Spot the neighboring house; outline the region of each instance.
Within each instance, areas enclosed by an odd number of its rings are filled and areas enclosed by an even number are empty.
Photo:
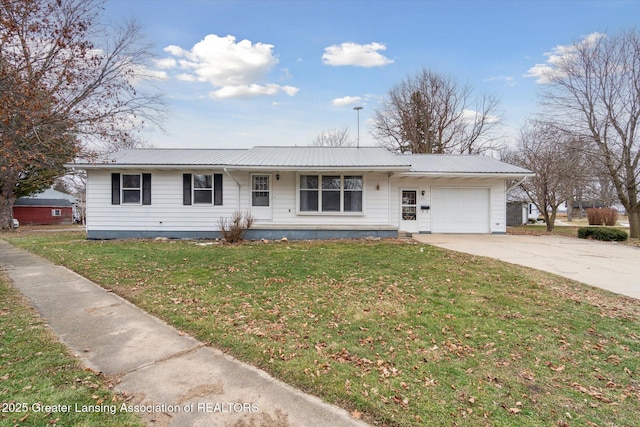
[[[68,194],[51,189],[48,189],[43,192],[34,194],[27,197],[20,198],[15,201],[13,211],[14,218],[18,220],[21,225],[39,225],[62,224],[69,224],[73,223],[74,202],[75,198]]]
[[[248,211],[256,219],[246,239],[287,237],[291,239],[342,238],[374,236],[395,237],[399,232],[416,233],[506,233],[506,181],[532,175],[530,171],[482,156],[426,155],[399,155],[377,147],[255,147],[250,149],[151,149],[122,151],[93,162],[82,161],[65,166],[87,171],[86,203],[88,239],[101,239],[136,237],[209,238],[219,237],[218,223],[219,217],[229,217],[236,211]]]

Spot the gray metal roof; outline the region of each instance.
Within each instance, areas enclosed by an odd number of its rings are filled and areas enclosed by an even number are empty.
[[[57,199],[35,198],[20,198],[15,200],[14,206],[38,206],[61,207],[69,207],[73,206],[72,202],[66,199]]]
[[[476,174],[480,173],[503,174],[511,175],[516,174],[531,175],[531,171],[487,157],[478,155],[447,155],[425,154],[408,154],[404,155],[399,155],[407,162],[411,164],[411,172],[420,173],[461,174]]]
[[[382,147],[284,147],[272,147],[262,146],[252,148],[242,155],[235,159],[237,166],[244,166],[298,168],[387,168],[409,170],[409,165],[405,161]]]
[[[409,170],[410,165],[397,156],[381,147],[290,147],[256,147],[249,149],[144,149],[126,150],[110,154],[93,161],[82,160],[72,164],[67,164],[67,167],[103,168],[134,166],[217,166],[246,169],[253,168],[262,169],[271,168],[294,169],[315,168],[319,169],[344,168],[366,168],[392,170]]]
[[[98,166],[109,165],[167,165],[165,166],[173,165],[177,166],[190,165],[226,165],[234,158],[248,151],[241,149],[131,149],[109,154],[101,157],[94,162],[88,161],[80,161],[75,165],[94,165]]]
[[[524,176],[531,174],[528,170],[486,157],[474,155],[457,155],[395,154],[381,147],[331,147],[260,146],[249,149],[143,149],[127,150],[107,155],[95,161],[80,160],[66,167],[94,168],[137,167],[143,166],[168,168],[183,167],[221,167],[246,170],[325,170],[338,169],[395,171],[411,175],[430,174],[441,174],[445,175],[498,174]]]

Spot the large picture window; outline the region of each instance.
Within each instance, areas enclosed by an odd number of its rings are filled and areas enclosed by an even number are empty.
[[[301,175],[299,191],[300,212],[362,212],[363,208],[363,176],[321,175]]]

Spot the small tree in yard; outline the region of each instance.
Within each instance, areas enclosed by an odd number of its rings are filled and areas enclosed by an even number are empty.
[[[565,134],[557,131],[552,124],[543,122],[533,122],[525,126],[521,131],[517,147],[504,153],[504,160],[530,170],[535,173],[534,177],[528,178],[518,185],[525,192],[530,200],[534,203],[545,219],[547,231],[553,230],[558,207],[566,200],[566,184],[582,167],[580,152],[580,143],[572,134]]]
[[[230,219],[226,217],[219,217],[218,224],[223,239],[228,243],[238,243],[244,240],[244,236],[255,220],[252,215],[248,212],[243,213],[239,211],[235,211]]]

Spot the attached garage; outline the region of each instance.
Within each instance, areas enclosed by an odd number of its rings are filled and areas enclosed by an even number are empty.
[[[491,216],[490,209],[490,188],[431,188],[431,233],[491,233],[490,220]]]

